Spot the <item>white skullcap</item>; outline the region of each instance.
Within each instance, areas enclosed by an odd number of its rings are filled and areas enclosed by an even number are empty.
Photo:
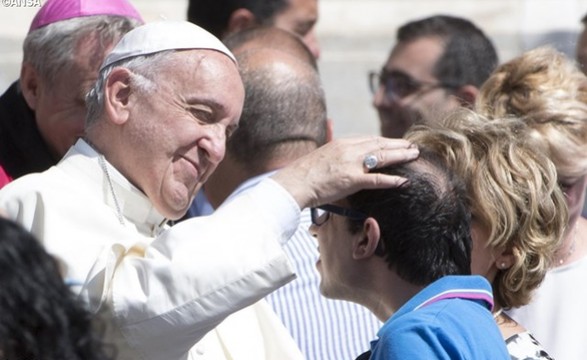
[[[219,39],[202,28],[186,21],[157,21],[140,26],[127,33],[120,41],[106,58],[101,66],[100,70],[116,62],[134,57],[152,54],[168,50],[206,49],[219,51],[227,56],[236,63],[236,60],[234,56]]]

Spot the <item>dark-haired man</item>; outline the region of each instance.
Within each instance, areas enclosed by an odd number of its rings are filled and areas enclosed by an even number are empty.
[[[202,27],[221,39],[226,36],[254,26],[267,25],[274,26],[291,32],[300,36],[315,57],[319,58],[320,50],[314,27],[318,18],[318,0],[194,0],[190,0],[188,6],[187,17],[189,21]]]
[[[474,102],[479,88],[496,66],[498,62],[496,51],[492,43],[480,29],[468,20],[451,16],[439,15],[409,22],[399,28],[396,39],[397,41],[381,71],[370,73],[370,85],[374,95],[373,104],[379,114],[381,134],[387,137],[401,137],[412,124],[425,122],[431,117],[454,109],[462,105],[469,106]]]
[[[378,332],[378,340],[372,342],[370,359],[509,359],[505,344],[490,312],[493,302],[491,285],[481,276],[470,276],[471,239],[470,234],[470,217],[463,186],[460,181],[452,176],[430,152],[422,151],[418,160],[408,164],[384,169],[383,173],[400,175],[408,179],[406,186],[390,189],[360,191],[338,202],[312,209],[312,232],[318,239],[320,257],[316,265],[322,277],[320,287],[322,294],[327,297],[352,301],[369,308],[384,324]]]

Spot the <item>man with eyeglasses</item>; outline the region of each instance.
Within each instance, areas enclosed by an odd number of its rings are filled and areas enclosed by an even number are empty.
[[[486,35],[470,21],[457,17],[438,15],[407,23],[399,28],[396,39],[397,43],[393,48],[387,61],[380,72],[370,72],[369,77],[370,86],[374,95],[373,104],[379,114],[381,134],[386,137],[398,138],[403,136],[409,127],[415,123],[422,123],[460,106],[470,106],[475,100],[479,88],[488,77],[498,63],[497,53],[493,45]]]
[[[371,350],[357,359],[509,359],[505,344],[490,311],[493,305],[492,287],[484,277],[470,275],[471,248],[470,217],[464,187],[460,179],[456,178],[431,151],[422,148],[419,158],[413,162],[381,169],[382,173],[399,175],[408,179],[408,183],[393,189],[371,190],[360,191],[342,200],[311,210],[313,225],[309,228],[318,241],[320,256],[316,264],[321,276],[320,291],[326,297],[356,302],[366,307],[384,323],[378,332],[378,340],[371,342]]]

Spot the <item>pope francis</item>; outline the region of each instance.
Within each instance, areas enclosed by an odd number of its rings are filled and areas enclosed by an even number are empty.
[[[109,325],[107,339],[116,341],[120,359],[186,359],[196,357],[189,351],[204,335],[232,313],[257,301],[295,276],[281,247],[297,229],[301,208],[328,203],[362,189],[399,186],[406,179],[368,172],[372,168],[415,159],[419,151],[405,140],[368,137],[335,141],[300,159],[222,207],[211,216],[191,219],[171,227],[166,222],[183,216],[196,193],[224,155],[226,138],[237,126],[243,103],[244,91],[235,59],[219,40],[195,25],[185,22],[162,21],[143,25],[128,33],[103,62],[97,82],[87,97],[86,135],[72,147],[59,164],[42,173],[22,177],[0,190],[0,206],[13,218],[35,234],[63,266],[65,280],[79,291],[92,310],[107,317]]]

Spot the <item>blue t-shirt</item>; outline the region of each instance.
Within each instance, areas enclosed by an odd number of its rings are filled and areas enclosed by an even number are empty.
[[[489,360],[510,359],[505,343],[490,311],[493,303],[491,285],[482,276],[446,276],[429,285],[403,305],[381,328],[378,333],[379,339],[371,343],[372,354],[370,359],[375,360],[404,359],[460,359]]]

